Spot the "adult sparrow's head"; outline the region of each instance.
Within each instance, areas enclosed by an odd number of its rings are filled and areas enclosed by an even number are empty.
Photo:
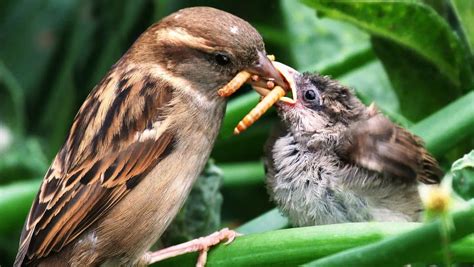
[[[239,72],[245,70],[262,78],[272,80],[277,84],[286,87],[279,73],[273,66],[267,57],[262,37],[249,23],[233,15],[216,9],[205,7],[195,7],[181,10],[167,17],[147,30],[132,47],[129,53],[132,60],[142,63],[159,64],[162,73],[170,72],[177,84],[198,89],[203,94],[211,98],[219,98],[215,91],[225,85]]]

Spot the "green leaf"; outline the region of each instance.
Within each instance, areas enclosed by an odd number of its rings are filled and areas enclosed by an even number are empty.
[[[451,170],[453,174],[453,189],[462,197],[467,200],[474,198],[474,150],[467,154],[462,158],[454,162],[452,166]]]
[[[380,59],[389,77],[391,83],[398,97],[401,113],[409,119],[416,122],[441,108],[455,99],[460,95],[460,91],[444,76],[440,74],[437,68],[423,58],[418,56],[414,51],[385,39],[374,37],[372,40],[373,47],[375,52]],[[428,93],[430,97],[426,97]]]
[[[474,1],[468,0],[450,0],[451,3],[458,19],[461,25],[462,31],[470,49],[472,55],[474,55]]]
[[[371,34],[375,36],[382,37],[414,51],[423,58],[437,67],[454,85],[459,86],[461,82],[460,73],[464,63],[463,50],[459,40],[444,19],[438,15],[434,10],[418,2],[409,1],[387,2],[366,2],[344,1],[302,0],[306,4],[314,8],[324,15],[336,19],[352,23]]]
[[[317,63],[327,65],[331,62],[344,59],[349,55],[355,52],[369,47],[369,40],[368,35],[354,27],[337,21],[326,19],[319,19],[314,16],[314,11],[295,0],[280,0],[283,15],[288,33],[285,39],[291,40],[290,45],[290,49],[294,62],[294,68],[299,69],[309,69]]]

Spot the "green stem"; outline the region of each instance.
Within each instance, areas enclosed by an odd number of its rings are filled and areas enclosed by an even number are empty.
[[[259,96],[256,92],[250,92],[243,95],[232,100],[228,103],[224,120],[221,128],[220,137],[223,138],[228,138],[233,136],[233,129],[244,116],[258,103]]]
[[[443,247],[443,235],[440,230],[443,222],[439,219],[433,222],[428,223],[414,230],[371,244],[348,250],[311,262],[304,266],[388,266],[399,266],[414,262],[419,262],[434,263],[443,259],[441,251]],[[451,242],[454,242],[474,232],[474,201],[469,201],[470,205],[468,209],[456,212],[452,216],[454,226],[447,229],[448,235]],[[456,262],[465,261],[471,262],[474,261],[473,246],[469,254],[460,256],[453,246],[452,251],[452,260]],[[468,240],[473,242],[472,235]],[[432,252],[436,252],[435,256]]]
[[[230,245],[220,245],[210,251],[206,266],[295,266],[316,258],[320,258],[352,248],[373,243],[388,237],[392,237],[399,234],[406,235],[406,231],[416,231],[420,229],[431,228],[431,224],[421,226],[419,223],[375,223],[362,223],[340,224],[287,229],[255,234],[246,235],[239,237]],[[474,256],[472,252],[474,248],[474,237],[470,237],[451,246],[453,259],[459,261],[474,261]],[[196,259],[196,253],[178,257],[159,263],[158,266],[192,266]],[[440,249],[436,249],[427,254],[417,254],[416,260],[428,262],[442,260]],[[420,248],[412,249],[410,253],[414,254],[418,252]],[[424,240],[424,236],[416,235],[417,239]],[[351,263],[338,266],[354,266]],[[372,266],[385,266],[383,264]],[[437,227],[435,231],[439,234]]]
[[[474,135],[474,91],[471,92],[451,103],[442,109],[429,116],[410,128],[411,131],[417,135],[423,138],[430,152],[437,156],[441,156],[451,148],[468,136]]]
[[[40,179],[19,182],[9,185],[0,187],[0,214],[2,214],[0,222],[0,233],[8,233],[18,228],[19,225],[22,225],[30,207],[33,199],[38,190]]]
[[[268,229],[276,230],[285,228],[289,226],[289,223],[287,218],[281,215],[278,209],[273,209],[242,225],[235,230],[238,232],[244,234],[252,234],[265,232]]]
[[[223,171],[224,177],[224,186],[239,186],[246,185],[261,184],[265,176],[262,162],[245,162],[241,163],[236,163],[218,164],[218,167]]]

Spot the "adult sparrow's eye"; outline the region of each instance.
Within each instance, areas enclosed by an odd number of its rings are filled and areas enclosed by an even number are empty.
[[[217,53],[216,55],[215,53],[215,60],[217,63],[218,64],[222,66],[228,65],[230,62],[230,60],[229,56],[226,55],[221,53]]]

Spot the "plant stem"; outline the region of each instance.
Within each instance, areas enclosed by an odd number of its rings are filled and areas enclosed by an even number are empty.
[[[263,163],[259,161],[254,162],[232,163],[218,164],[218,167],[223,171],[224,175],[224,186],[239,186],[246,185],[261,184],[263,181],[265,176],[264,172]]]
[[[38,190],[39,185],[41,181],[38,179],[31,180],[14,183],[9,185],[0,187],[0,214],[2,214],[0,222],[0,233],[7,233],[16,229],[20,225],[22,225],[30,207],[33,199]]]
[[[451,148],[466,137],[474,135],[474,91],[472,91],[460,98],[411,127],[410,130],[417,135],[423,138],[429,151],[436,156],[441,156]]]
[[[280,214],[280,213],[277,209],[273,209],[269,211],[246,223],[237,228],[236,231],[243,234],[252,234],[265,232],[269,229],[274,230],[278,229],[282,229],[288,227],[289,225],[288,219]]]
[[[295,266],[316,258],[320,258],[348,249],[368,244],[409,231],[416,231],[420,229],[431,228],[431,224],[422,226],[418,223],[361,223],[339,224],[287,229],[256,234],[252,234],[239,237],[229,245],[220,245],[210,251],[206,266]],[[474,261],[474,256],[472,252],[474,248],[474,237],[469,237],[451,246],[451,252],[454,260],[461,261]],[[190,266],[194,264],[198,254],[194,253],[167,260],[156,265],[158,266]],[[433,250],[427,254],[418,254],[419,249],[412,249],[412,254],[417,253],[417,261],[439,261],[443,258],[439,249]],[[416,235],[417,239],[424,240],[424,236]],[[353,264],[345,264],[340,266],[353,266]],[[439,236],[438,228],[433,229]],[[380,264],[372,266],[385,266]]]
[[[414,262],[419,262],[434,263],[443,259],[441,251],[443,244],[443,235],[440,230],[443,222],[439,219],[433,222],[428,223],[414,230],[371,244],[348,250],[311,262],[305,266],[388,266],[399,266]],[[469,201],[470,205],[468,209],[456,212],[451,216],[455,226],[447,229],[451,242],[458,240],[474,232],[474,201]],[[460,257],[456,252],[452,251],[452,260],[457,261],[474,261],[474,246],[467,258]],[[436,257],[432,257],[435,250],[437,252]],[[473,241],[472,237],[468,240]]]

